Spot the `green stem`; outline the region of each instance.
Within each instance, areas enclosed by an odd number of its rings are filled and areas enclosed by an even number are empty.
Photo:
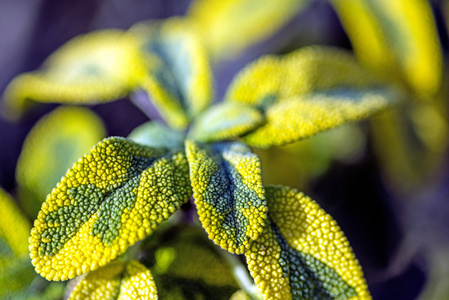
[[[166,123],[165,119],[161,117],[161,116],[157,110],[151,102],[148,96],[142,91],[137,91],[135,92],[130,94],[129,98],[130,98],[131,102],[135,105],[151,120],[157,120],[164,124],[166,124]]]
[[[256,285],[253,282],[249,274],[247,269],[238,258],[236,255],[232,254],[227,251],[217,247],[220,254],[223,258],[231,267],[234,276],[238,284],[242,290],[246,293],[254,300],[263,300],[258,292]]]
[[[137,256],[140,250],[141,250],[140,248],[143,240],[140,240],[132,246],[127,250],[124,259],[125,262],[129,262],[132,260],[137,259]]]

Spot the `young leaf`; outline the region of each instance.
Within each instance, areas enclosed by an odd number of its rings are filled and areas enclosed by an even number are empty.
[[[25,210],[29,216],[35,218],[48,193],[56,184],[76,160],[90,149],[95,144],[104,137],[105,133],[104,127],[100,119],[93,113],[87,109],[75,107],[60,107],[41,119],[29,133],[25,140],[18,162],[16,170],[16,176],[19,188],[20,199]]]
[[[191,138],[202,142],[207,142],[218,141],[239,136],[259,126],[264,120],[263,114],[257,109],[245,104],[228,102],[224,102],[213,106],[206,111],[197,118],[191,130],[190,135]]]
[[[119,261],[115,261],[86,275],[78,284],[70,295],[69,300],[82,300],[86,299],[93,300],[110,300],[141,299],[158,299],[156,285],[150,271],[143,265],[136,260],[133,260],[126,264]]]
[[[5,103],[8,110],[6,116],[12,118],[17,118],[27,105],[26,98],[41,102],[56,102],[80,104],[85,103],[95,103],[115,100],[126,95],[131,89],[135,88],[140,77],[144,75],[144,70],[137,39],[128,33],[118,30],[101,30],[76,37],[64,45],[49,57],[45,62],[42,70],[23,74],[15,78],[8,87],[5,94]]]
[[[281,58],[270,56],[261,59],[248,67],[238,74],[226,96],[226,101],[249,104],[264,112],[266,121],[262,126],[257,128],[242,138],[250,145],[264,148],[274,145],[282,145],[303,139],[321,131],[332,128],[347,122],[361,119],[386,107],[395,99],[396,95],[394,91],[387,88],[363,69],[352,55],[344,51],[335,49],[319,47],[308,47],[300,50]]]
[[[128,139],[140,144],[150,147],[161,148],[166,148],[172,150],[176,150],[183,149],[184,145],[184,133],[180,131],[170,128],[158,122],[152,121],[143,124],[136,128],[129,134]]]
[[[269,222],[260,236],[245,253],[250,271],[265,299],[371,299],[364,279],[362,270],[350,247],[346,238],[332,217],[322,210],[313,200],[291,188],[269,186],[265,188],[269,212]]]
[[[210,239],[218,245],[232,253],[242,253],[248,247],[251,240],[257,239],[265,223],[267,210],[261,178],[261,171],[260,162],[256,155],[245,145],[237,142],[229,143],[219,143],[208,146],[204,146],[191,141],[186,141],[186,151],[190,168],[190,176],[195,200],[200,220]]]
[[[106,264],[125,251],[128,247],[149,234],[162,222],[169,218],[191,195],[187,158],[183,153],[171,153],[166,150],[145,147],[122,138],[114,137],[105,139],[96,145],[71,168],[48,196],[36,220],[29,239],[32,262],[37,272],[49,280],[65,280],[97,268]]]
[[[204,41],[208,47],[211,54],[215,59],[228,58],[233,56],[255,43],[256,43],[269,36],[285,24],[304,7],[310,1],[306,0],[289,0],[267,1],[252,2],[251,0],[230,0],[226,1],[214,0],[197,0],[192,3],[188,13],[191,19],[196,22]]]
[[[174,18],[163,22],[140,23],[131,28],[131,32],[140,38],[142,51],[147,61],[147,75],[141,83],[142,88],[148,93],[161,113],[172,126],[180,128],[184,127],[188,124],[189,120],[205,109],[211,101],[213,92],[212,85],[212,79],[207,56],[196,34],[195,28],[187,20]]]
[[[357,55],[364,64],[388,78],[405,81],[418,93],[433,96],[438,92],[442,78],[442,56],[437,32],[430,5],[427,0],[399,0],[395,1],[381,0],[372,1],[366,0],[333,0],[332,2],[346,30]]]

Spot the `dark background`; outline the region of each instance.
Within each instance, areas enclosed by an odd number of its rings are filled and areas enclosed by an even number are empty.
[[[431,277],[431,259],[435,253],[448,249],[449,217],[449,176],[447,158],[443,163],[443,172],[432,185],[413,195],[417,200],[406,204],[392,196],[382,181],[376,156],[368,140],[367,154],[353,163],[334,162],[327,173],[313,181],[308,192],[336,219],[346,234],[363,268],[374,299],[417,299]],[[136,22],[147,19],[164,18],[175,15],[183,15],[190,1],[186,0],[77,0],[71,1],[49,0],[0,0],[0,95],[13,76],[38,68],[47,56],[74,36],[101,28],[128,28]],[[309,44],[333,45],[350,49],[351,45],[330,5],[325,1],[315,1],[311,6],[291,21],[274,36],[248,49],[239,58],[214,66],[217,99],[222,96],[232,76],[248,62],[265,53],[283,53]],[[56,107],[55,104],[40,105],[34,110],[29,112],[20,121],[13,123],[0,119],[0,186],[15,196],[15,168],[25,136],[39,118]],[[123,99],[118,101],[91,107],[104,121],[109,135],[127,136],[131,130],[148,119],[129,100]],[[447,54],[447,34],[443,20],[442,2],[435,1],[433,5],[445,57]]]

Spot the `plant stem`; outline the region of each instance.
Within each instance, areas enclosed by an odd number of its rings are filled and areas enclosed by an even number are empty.
[[[236,255],[232,254],[227,251],[217,247],[220,254],[226,262],[230,265],[235,278],[238,284],[242,290],[246,293],[254,300],[263,300],[258,292],[256,285],[252,281],[247,269],[238,258]]]
[[[132,103],[138,107],[150,120],[157,120],[163,123],[164,124],[166,124],[165,120],[161,117],[159,113],[153,105],[150,100],[147,94],[143,91],[137,91],[132,93],[131,93],[129,97]]]

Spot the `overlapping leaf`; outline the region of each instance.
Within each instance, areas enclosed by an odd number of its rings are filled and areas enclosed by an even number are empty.
[[[239,136],[246,133],[260,125],[264,120],[263,114],[257,109],[245,104],[228,102],[223,102],[210,108],[197,118],[192,128],[190,137],[195,140],[205,142],[218,141]]]
[[[160,298],[167,299],[186,299],[190,298],[199,299],[217,299],[228,300],[231,295],[238,287],[229,265],[217,251],[217,247],[212,244],[201,228],[183,225],[170,228],[156,238],[158,242],[154,244],[154,249],[149,250],[147,249],[146,253],[154,253],[154,258],[147,258],[148,261],[155,261],[151,269],[157,285]]]
[[[178,150],[184,148],[184,136],[183,132],[170,128],[160,123],[155,121],[151,121],[143,124],[136,128],[129,134],[128,139],[140,144],[151,147],[160,148],[165,148],[173,150]]]
[[[401,80],[409,85],[418,93],[430,96],[435,95],[440,88],[442,73],[442,56],[435,24],[429,3],[425,0],[399,0],[395,1],[381,0],[333,0],[332,2],[350,38],[355,51],[363,63],[383,75],[394,80]]]
[[[22,204],[28,215],[34,218],[37,214],[48,193],[56,184],[77,159],[85,153],[105,135],[103,124],[97,116],[88,110],[83,108],[69,107],[62,107],[57,109],[40,120],[30,132],[25,140],[23,148],[18,161],[16,172],[16,176],[19,187],[19,193]]]
[[[130,90],[135,88],[142,75],[146,74],[140,53],[138,40],[132,35],[120,30],[101,30],[76,37],[64,45],[47,59],[42,70],[23,74],[15,78],[10,84],[5,94],[5,102],[8,109],[6,116],[13,118],[18,117],[27,105],[26,99],[31,99],[42,102],[85,103],[95,103],[115,100],[126,95]]]
[[[250,0],[230,0],[226,1],[214,0],[196,0],[192,4],[189,10],[189,17],[196,22],[206,46],[207,45],[212,56],[216,59],[231,57],[243,50],[247,47],[269,36],[284,25],[290,19],[302,9],[310,1],[304,0],[284,0],[272,1],[274,0],[254,2]]]
[[[147,75],[141,83],[142,88],[148,93],[160,112],[173,127],[185,127],[191,118],[195,116],[207,107],[211,101],[213,92],[212,87],[212,79],[207,56],[196,34],[195,28],[187,20],[174,18],[163,22],[141,23],[134,26],[129,30],[140,38],[142,51],[146,57]]]
[[[347,122],[361,119],[386,107],[396,99],[396,93],[374,78],[361,67],[353,56],[342,50],[318,47],[309,47],[290,54],[282,58],[268,56],[257,61],[237,75],[226,97],[226,101],[249,104],[264,112],[266,123],[244,136],[243,140],[251,145],[264,148],[274,145],[281,145],[303,139],[323,130],[329,129]]]
[[[115,261],[86,275],[77,285],[74,289],[69,298],[70,300],[74,300],[78,299],[82,300],[87,299],[109,300],[142,299],[158,299],[156,285],[150,271],[143,265],[136,260],[133,260],[126,264],[120,261]]]
[[[364,279],[362,271],[352,251],[346,238],[334,220],[317,205],[314,201],[293,189],[282,187],[269,186],[265,188],[269,212],[269,224],[265,227],[264,231],[245,253],[250,271],[265,299],[371,299]]]
[[[97,268],[106,264],[125,251],[130,246],[150,233],[180,207],[191,195],[187,160],[183,153],[173,153],[163,150],[142,146],[122,138],[112,137],[104,140],[95,146],[71,168],[48,196],[36,220],[29,239],[32,262],[38,273],[50,280],[64,280]]]
[[[198,144],[192,141],[186,141],[186,151],[189,162],[191,179],[195,201],[201,223],[208,233],[210,239],[218,245],[232,253],[242,253],[249,245],[250,241],[256,239],[262,231],[266,218],[267,210],[261,178],[260,162],[256,155],[245,145],[237,142],[227,143],[218,143],[210,146]]]

